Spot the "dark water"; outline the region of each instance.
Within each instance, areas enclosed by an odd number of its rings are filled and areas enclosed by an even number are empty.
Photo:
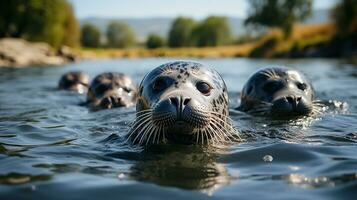
[[[236,111],[231,110],[231,115],[237,128],[245,138],[245,142],[222,149],[215,149],[196,146],[157,146],[144,151],[121,143],[121,137],[127,132],[135,114],[134,108],[106,110],[93,112],[76,104],[84,101],[85,97],[68,92],[56,90],[57,81],[63,73],[72,70],[84,70],[93,76],[103,71],[120,71],[131,75],[139,82],[145,73],[156,66],[170,60],[166,59],[139,59],[137,60],[122,60],[90,61],[58,67],[34,67],[23,69],[0,69],[0,199],[155,199],[160,198],[185,199],[357,199],[357,67],[337,60],[262,60],[230,59],[198,60],[216,68],[223,76],[230,92],[231,108],[236,107],[238,94],[248,76],[261,67],[272,65],[286,65],[297,68],[306,73],[312,80],[320,99],[329,100],[337,100],[335,108],[331,108],[319,116],[302,120],[287,122],[270,121],[262,118],[254,118]]]

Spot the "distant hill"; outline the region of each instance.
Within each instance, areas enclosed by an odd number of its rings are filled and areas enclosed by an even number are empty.
[[[91,23],[95,25],[104,33],[105,33],[106,28],[111,21],[122,21],[127,23],[133,28],[136,33],[139,40],[143,42],[150,33],[155,33],[160,35],[166,38],[172,23],[175,18],[164,17],[142,18],[113,18],[91,17],[88,18],[80,19],[80,24],[82,25],[87,23]],[[329,19],[329,14],[328,10],[316,10],[311,17],[304,22],[310,24],[327,22]],[[236,17],[228,17],[228,20],[231,26],[233,32],[236,36],[244,34],[246,30],[244,26],[243,19]]]

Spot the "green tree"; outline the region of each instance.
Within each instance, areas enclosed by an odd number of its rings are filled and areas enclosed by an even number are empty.
[[[233,41],[232,40],[232,35],[230,27],[228,22],[226,18],[224,17],[214,16],[210,16],[200,23],[193,31],[191,37],[191,39],[196,46],[215,46],[228,44]]]
[[[150,34],[147,39],[146,44],[147,48],[151,49],[156,48],[163,47],[165,44],[165,40],[160,36],[156,34]]]
[[[193,19],[184,17],[180,17],[176,18],[171,27],[169,33],[168,41],[168,45],[171,47],[179,47],[190,46],[191,44],[191,34],[193,30],[196,25],[196,23]]]
[[[72,32],[67,31],[78,31],[78,28],[68,29],[65,27],[68,25],[69,19],[75,20],[75,17],[69,3],[65,0],[2,0],[0,3],[0,11],[2,16],[0,18],[0,37],[20,37],[32,41],[43,41],[48,43],[55,47],[59,47],[65,40],[68,46],[69,45],[73,44],[66,41],[66,37],[72,36]]]
[[[101,34],[98,28],[95,26],[91,24],[87,24],[83,26],[81,32],[81,42],[82,46],[87,47],[95,47],[93,48],[99,47],[100,43],[100,36]]]
[[[335,7],[332,11],[332,17],[339,29],[339,33],[342,34],[356,33],[357,31],[357,0],[341,0]]]
[[[66,9],[66,19],[64,24],[65,36],[63,39],[62,44],[65,45],[72,47],[78,47],[80,44],[80,27],[78,22],[74,13],[73,7],[69,4],[68,4]]]
[[[135,44],[136,39],[135,38],[135,34],[131,27],[127,24],[122,22],[117,22],[115,21],[110,23],[107,29],[106,35],[107,35],[108,42],[108,46],[110,47],[123,48],[129,47]]]
[[[245,25],[253,25],[257,27],[266,27],[270,28],[274,27],[282,29],[286,37],[290,36],[292,29],[294,23],[305,19],[311,14],[312,0],[250,0],[250,11],[245,21]]]

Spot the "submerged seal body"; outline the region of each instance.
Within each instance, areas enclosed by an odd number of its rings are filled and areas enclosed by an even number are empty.
[[[61,77],[58,85],[59,89],[68,90],[80,93],[85,93],[88,91],[89,81],[89,75],[86,74],[86,73],[79,71],[74,71],[72,72],[68,72],[63,75]]]
[[[283,67],[276,67],[274,68],[267,68],[260,70],[252,75],[244,86],[241,95],[241,103],[238,109],[252,114],[276,117],[301,116],[308,115],[314,112],[318,104],[315,98],[315,94],[314,89],[310,81],[300,72],[296,70]]]
[[[87,98],[87,102],[92,108],[97,109],[103,109],[117,107],[128,107],[134,105],[135,103],[137,92],[137,88],[135,83],[130,77],[122,73],[110,72],[99,74],[99,75],[95,77],[90,86],[88,91]]]
[[[219,74],[215,71],[201,64],[193,62],[178,61],[164,64],[156,68],[147,74],[142,81],[139,87],[139,92],[136,107],[136,119],[127,137],[132,143],[142,145],[165,143],[171,142],[185,144],[219,144],[230,140],[236,136],[235,132],[229,117],[228,103],[228,95],[225,83]]]

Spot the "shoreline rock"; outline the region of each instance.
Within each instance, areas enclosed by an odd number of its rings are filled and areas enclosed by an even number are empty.
[[[51,46],[46,43],[42,42],[29,42],[25,40],[16,38],[2,38],[0,41],[0,67],[24,67],[32,65],[59,65],[78,60],[78,58],[69,47],[62,46],[57,52],[52,49]]]

